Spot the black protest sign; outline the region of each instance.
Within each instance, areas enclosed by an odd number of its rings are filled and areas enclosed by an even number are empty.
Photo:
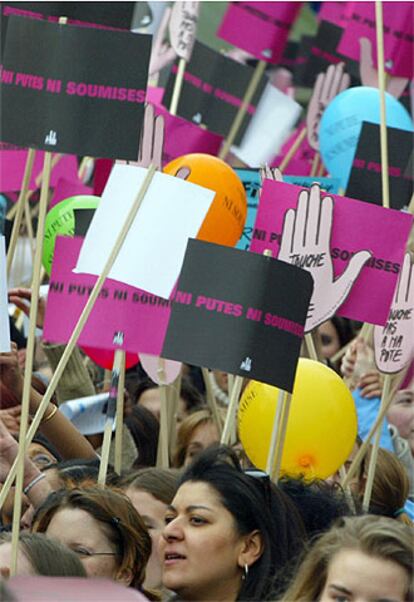
[[[0,75],[2,85],[1,140],[21,146],[72,154],[133,160],[138,157],[138,142],[143,119],[151,41],[150,36],[110,30],[63,25],[21,17],[11,16],[9,20],[3,66]]]
[[[354,158],[346,193],[348,197],[382,205],[381,155],[380,144],[380,125],[363,122]],[[414,173],[414,156],[413,151],[414,133],[409,131],[387,127],[390,201],[391,208],[399,210],[408,206],[414,191],[413,183]]]
[[[309,273],[292,265],[261,255],[191,239],[188,245],[177,289],[187,293],[175,298],[161,356],[212,369],[218,369],[264,382],[292,391],[295,373],[309,304],[313,288],[313,280]]]
[[[253,68],[239,63],[219,53],[196,41],[190,62],[186,64],[183,84],[176,114],[194,123],[205,125],[209,130],[225,137],[228,134],[254,72]],[[262,93],[266,84],[267,78],[263,76],[249,106],[235,143],[240,142],[260,99]],[[162,102],[166,107],[170,106],[178,65],[178,61],[173,67],[167,84]]]
[[[75,226],[74,229],[74,236],[79,237],[85,237],[95,212],[95,209],[82,208],[82,209],[73,209]]]
[[[72,21],[81,22],[122,29],[130,29],[134,10],[134,2],[66,2],[6,2],[3,3],[3,13],[6,17],[12,14],[19,14],[23,16],[32,16],[37,14],[47,17],[54,17],[56,18],[65,17]]]

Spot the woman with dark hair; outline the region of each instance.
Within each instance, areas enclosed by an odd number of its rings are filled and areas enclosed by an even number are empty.
[[[141,518],[127,497],[120,492],[106,488],[92,486],[72,490],[62,489],[49,495],[43,504],[37,510],[33,520],[32,531],[45,533],[47,537],[58,540],[74,551],[80,558],[88,576],[95,577],[106,577],[114,580],[123,585],[133,587],[142,591],[146,567],[151,551],[151,540]]]
[[[133,439],[136,450],[136,457],[133,463],[134,468],[150,466],[154,466],[156,462],[159,431],[159,422],[151,412],[144,407],[138,406],[133,407],[130,414],[125,420],[125,424],[129,431]]]
[[[135,402],[138,406],[144,407],[153,413],[158,420],[160,419],[160,410],[161,404],[160,387],[149,378],[144,378],[137,385],[134,396]],[[181,381],[180,395],[176,418],[179,423],[192,412],[205,406],[205,401],[200,393],[191,383],[187,378],[183,377]]]
[[[180,600],[232,602],[238,600],[267,600],[285,581],[283,573],[303,545],[302,521],[282,492],[272,485],[267,475],[258,471],[243,471],[234,452],[228,448],[210,448],[199,455],[180,478],[177,492],[165,515],[166,524],[160,543],[160,553],[163,566],[163,585],[177,593]]]

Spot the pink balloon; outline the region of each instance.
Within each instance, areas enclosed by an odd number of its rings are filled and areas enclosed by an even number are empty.
[[[140,354],[141,366],[152,380],[159,385],[165,384],[169,384],[176,380],[176,379],[180,373],[182,367],[182,363],[171,360],[167,360],[159,357],[147,354]],[[161,376],[160,369],[164,371],[164,379],[160,378]]]

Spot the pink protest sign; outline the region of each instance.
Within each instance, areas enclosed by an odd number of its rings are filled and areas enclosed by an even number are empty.
[[[346,10],[348,3],[341,1],[325,1],[321,3],[321,8],[318,14],[318,22],[326,21],[331,23],[340,27],[344,27],[346,23]]]
[[[248,52],[258,59],[271,63],[278,63],[283,55],[290,29],[302,5],[302,2],[232,2],[229,7],[219,28],[217,35],[231,44]]]
[[[384,50],[385,70],[392,75],[411,79],[414,71],[414,6],[412,2],[383,2]],[[341,54],[357,61],[360,61],[360,38],[367,38],[372,44],[375,63],[377,54],[376,35],[375,2],[349,2],[347,5],[346,14],[348,22],[340,41],[337,51]]]
[[[176,380],[181,371],[182,363],[171,360],[164,359],[156,356],[140,353],[140,360],[142,368],[143,368],[152,381],[160,385],[164,385],[169,384]]]
[[[265,179],[261,196],[250,249],[258,254],[269,248],[275,256],[310,270],[315,280],[315,292],[318,283],[322,282],[322,290],[319,296],[311,299],[314,304],[311,324],[315,325],[321,318],[328,319],[333,308],[338,315],[361,321],[382,325],[386,322],[404,256],[405,245],[413,222],[411,215],[341,196],[321,194],[321,204],[311,190],[311,199],[304,200],[301,187]],[[312,224],[311,215],[316,213],[317,217]],[[333,292],[328,294],[328,286]],[[303,236],[298,240],[300,231]],[[282,243],[282,231],[285,236]]]
[[[107,279],[99,297],[80,337],[78,344],[103,349],[120,349],[131,352],[143,352],[155,355],[160,355],[170,312],[171,302],[127,285]],[[67,342],[97,279],[95,276],[73,273],[83,241],[81,238],[57,237],[48,297],[44,331],[44,339],[51,342],[62,343]]]
[[[93,195],[93,188],[89,187],[82,183],[79,179],[75,180],[69,180],[65,178],[59,178],[55,188],[54,192],[49,208],[50,209],[61,201],[68,198],[75,196],[82,195]]]
[[[13,150],[7,150],[0,149],[0,192],[11,192],[20,190],[24,172],[28,151],[23,149]],[[76,157],[72,155],[62,155],[52,169],[50,186],[55,187],[60,177],[64,177],[70,180],[76,180],[78,166]],[[39,183],[37,180],[43,169],[44,155],[44,151],[36,151],[29,189],[33,190],[39,187]]]

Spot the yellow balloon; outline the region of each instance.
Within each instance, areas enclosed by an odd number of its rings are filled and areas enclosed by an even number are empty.
[[[319,362],[301,358],[298,365],[291,402],[281,466],[281,473],[293,476],[303,475],[305,479],[319,478],[324,479],[335,473],[346,460],[351,452],[357,435],[357,417],[353,397],[342,379],[331,369]],[[273,425],[276,413],[279,390],[275,387],[259,382],[251,381],[245,389],[239,406],[238,421],[240,440],[250,460],[257,468],[265,470]]]

